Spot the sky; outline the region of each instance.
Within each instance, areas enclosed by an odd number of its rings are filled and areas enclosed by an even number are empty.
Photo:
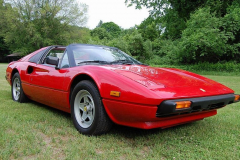
[[[87,27],[91,29],[94,29],[98,24],[101,19],[103,23],[108,22],[113,22],[120,26],[122,28],[127,29],[136,25],[139,25],[143,20],[147,18],[149,14],[147,9],[145,8],[144,8],[140,10],[136,10],[134,6],[128,7],[125,4],[125,0],[77,0],[81,3],[84,3],[88,5],[88,18]]]

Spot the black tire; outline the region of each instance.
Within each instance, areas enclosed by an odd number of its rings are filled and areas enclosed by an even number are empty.
[[[70,102],[71,108],[71,115],[73,122],[74,125],[79,132],[86,135],[98,135],[103,134],[107,132],[111,129],[112,123],[106,112],[102,103],[100,95],[97,88],[93,82],[85,80],[80,82],[74,87],[74,88],[72,93]]]
[[[22,90],[22,85],[20,76],[18,72],[17,72],[13,75],[12,80],[12,84],[11,88],[12,98],[13,100],[21,103],[27,102],[28,98],[27,97],[24,93],[23,88]]]

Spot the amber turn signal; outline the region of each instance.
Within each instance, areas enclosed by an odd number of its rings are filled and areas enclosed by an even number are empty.
[[[111,96],[120,97],[120,92],[116,91],[111,91],[110,94]]]
[[[191,104],[191,101],[182,101],[178,102],[174,102],[176,103],[176,109],[183,109],[190,108]]]
[[[234,98],[235,103],[237,101],[239,101],[240,97],[240,95],[235,95],[235,100]]]

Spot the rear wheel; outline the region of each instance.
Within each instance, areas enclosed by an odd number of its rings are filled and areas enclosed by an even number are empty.
[[[71,98],[71,114],[74,125],[79,132],[83,134],[90,135],[99,135],[105,133],[111,129],[112,123],[107,114],[102,103],[101,98],[96,86],[90,81],[85,80],[78,83],[73,90]]]
[[[22,103],[27,101],[27,98],[23,91],[20,77],[19,73],[15,73],[13,76],[12,81],[12,85],[11,89],[12,93],[12,99],[15,101]]]

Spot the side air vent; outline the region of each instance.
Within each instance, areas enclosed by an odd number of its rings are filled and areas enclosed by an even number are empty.
[[[27,70],[27,74],[31,74],[33,71],[33,67],[32,66],[28,66]]]

